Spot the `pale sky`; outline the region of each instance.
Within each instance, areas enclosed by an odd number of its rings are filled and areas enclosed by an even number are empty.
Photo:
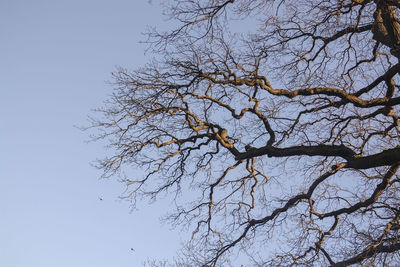
[[[0,267],[113,267],[138,266],[148,258],[167,258],[173,256],[180,243],[179,231],[171,231],[169,226],[159,223],[159,217],[164,214],[169,203],[160,202],[151,206],[143,203],[138,211],[130,212],[129,203],[117,200],[124,188],[116,179],[98,180],[101,173],[89,164],[107,153],[101,143],[86,143],[88,135],[73,126],[84,125],[93,108],[100,107],[113,88],[104,81],[112,79],[110,73],[118,66],[134,69],[143,65],[148,59],[144,53],[145,45],[138,43],[145,38],[141,34],[147,25],[156,25],[162,23],[160,7],[156,1],[151,4],[144,0],[0,0],[0,231]]]

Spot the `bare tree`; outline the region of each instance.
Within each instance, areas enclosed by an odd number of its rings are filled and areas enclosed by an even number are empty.
[[[122,68],[115,73],[115,90],[112,98],[102,110],[104,117],[93,121],[93,126],[101,130],[100,139],[108,139],[115,153],[99,163],[106,176],[113,175],[124,167],[141,168],[146,172],[143,177],[125,177],[127,197],[135,200],[144,196],[153,199],[162,194],[174,195],[176,207],[167,218],[173,224],[186,224],[192,227],[193,234],[181,256],[183,266],[228,266],[229,259],[234,264],[237,253],[248,257],[249,263],[258,266],[345,266],[356,264],[371,266],[400,266],[400,182],[398,172],[400,164],[400,135],[398,126],[400,53],[399,1],[393,0],[252,0],[177,0],[164,2],[167,14],[175,23],[176,29],[166,32],[152,31],[148,33],[150,49],[155,53],[155,61],[133,72]]]

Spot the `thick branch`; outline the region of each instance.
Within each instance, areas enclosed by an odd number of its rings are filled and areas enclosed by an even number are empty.
[[[238,155],[235,159],[240,160],[255,157],[266,155],[269,157],[279,157],[302,156],[321,156],[340,157],[348,161],[347,168],[362,169],[367,169],[382,166],[390,166],[400,161],[400,147],[386,150],[379,153],[367,156],[362,156],[358,155],[352,150],[346,146],[324,145],[320,145],[316,146],[296,146],[285,148],[276,148],[271,146],[267,146],[259,148],[254,148]]]
[[[353,264],[360,263],[364,260],[372,257],[380,253],[392,253],[400,250],[400,243],[394,243],[396,244],[384,245],[382,244],[378,246],[370,248],[357,255],[356,256],[344,261],[343,261],[330,266],[334,267],[341,267],[348,266]]]

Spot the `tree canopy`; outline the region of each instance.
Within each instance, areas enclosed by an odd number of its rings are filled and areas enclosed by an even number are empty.
[[[353,264],[396,266],[400,264],[400,195],[399,188],[400,140],[398,117],[400,99],[399,86],[400,30],[399,21],[400,1],[392,0],[279,0],[178,0],[164,2],[166,15],[173,21],[174,29],[165,32],[154,29],[148,32],[148,43],[155,60],[134,71],[120,68],[113,75],[115,88],[109,101],[101,110],[103,115],[92,121],[100,134],[96,138],[107,139],[114,152],[98,164],[106,176],[114,175],[124,168],[139,168],[144,171],[143,177],[122,177],[127,186],[126,197],[135,201],[145,197],[153,199],[166,194],[174,196],[176,205],[165,218],[174,225],[187,225],[194,232],[179,260],[182,266],[228,266],[230,261],[234,265],[237,253],[248,258],[250,266],[347,266]]]

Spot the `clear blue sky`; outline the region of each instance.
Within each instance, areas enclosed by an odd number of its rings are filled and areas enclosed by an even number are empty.
[[[147,25],[158,25],[162,20],[158,3],[150,4],[144,0],[0,0],[0,222],[0,267],[114,267],[137,266],[147,258],[165,258],[174,254],[180,241],[177,233],[160,224],[158,218],[165,212],[166,202],[151,206],[141,205],[140,210],[130,213],[129,203],[117,201],[124,187],[115,180],[99,180],[100,172],[90,166],[90,162],[106,153],[103,145],[94,143],[86,144],[87,135],[73,126],[86,124],[86,117],[92,109],[100,106],[112,89],[104,82],[110,79],[110,73],[119,65],[133,69],[145,64],[144,45],[137,43],[144,38],[141,34]]]

